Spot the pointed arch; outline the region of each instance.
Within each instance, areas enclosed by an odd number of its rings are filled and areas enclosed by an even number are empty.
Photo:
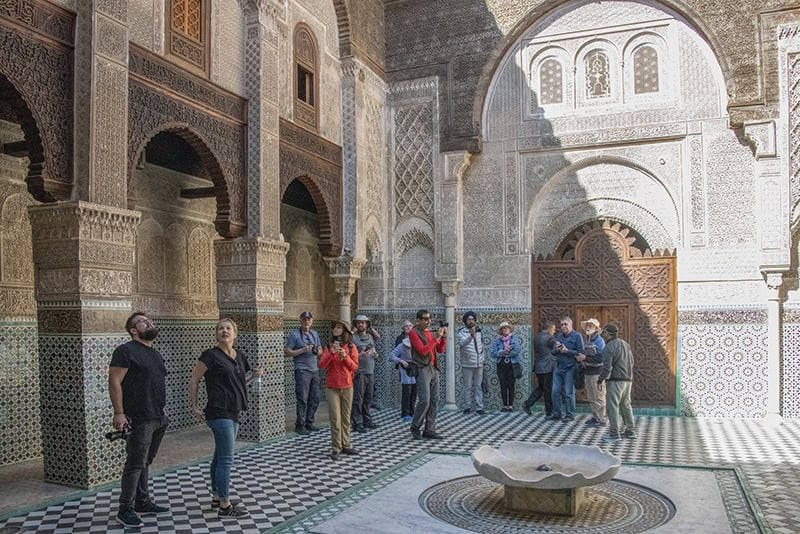
[[[207,178],[212,181],[216,203],[216,211],[215,226],[218,233],[225,237],[232,237],[231,233],[234,232],[231,219],[231,212],[230,191],[219,159],[210,147],[210,143],[199,133],[186,124],[178,123],[166,123],[152,130],[135,144],[135,150],[129,148],[128,182],[128,197],[131,198],[133,191],[133,171],[148,143],[159,133],[170,133],[179,137],[193,148],[200,161]]]
[[[333,205],[313,178],[306,175],[300,175],[293,179],[285,180],[281,192],[281,199],[284,196],[290,184],[296,180],[303,185],[311,197],[318,216],[319,230],[319,247],[323,256],[336,256],[340,253],[339,248],[338,236],[334,236],[332,229],[331,210],[330,206]]]

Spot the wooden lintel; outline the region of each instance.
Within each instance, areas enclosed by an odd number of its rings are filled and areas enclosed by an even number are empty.
[[[17,157],[27,157],[29,154],[29,150],[27,141],[22,141],[7,143],[2,145],[2,153],[10,156]]]
[[[190,199],[211,198],[216,196],[216,192],[214,187],[204,187],[200,188],[181,189],[180,193],[180,197],[186,199]]]

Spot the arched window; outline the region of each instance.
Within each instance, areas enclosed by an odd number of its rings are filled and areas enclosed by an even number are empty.
[[[172,56],[194,69],[198,69],[207,74],[209,70],[210,56],[209,49],[210,38],[209,5],[209,0],[170,0],[166,2],[167,12],[166,48],[168,55]]]
[[[294,39],[295,78],[295,121],[316,131],[318,126],[318,89],[319,85],[318,74],[318,50],[316,40],[308,27],[301,24],[296,27]]]
[[[635,94],[655,93],[659,92],[659,60],[657,50],[651,46],[642,46],[633,53],[634,89]]]
[[[603,52],[599,50],[593,50],[585,57],[585,72],[586,98],[589,99],[603,98],[611,96],[611,88],[608,56]]]
[[[559,104],[563,103],[563,71],[561,63],[555,59],[547,59],[541,64],[539,69],[540,91],[540,101],[542,105],[551,104]]]

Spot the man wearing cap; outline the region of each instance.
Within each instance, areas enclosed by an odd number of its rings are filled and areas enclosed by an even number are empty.
[[[555,346],[553,353],[556,357],[556,368],[553,376],[552,399],[553,410],[552,419],[560,419],[564,422],[574,421],[576,396],[574,380],[575,368],[578,362],[585,358],[584,351],[583,337],[573,329],[573,323],[571,317],[563,316],[559,323],[560,331],[556,338]],[[562,391],[566,400],[565,414],[562,420]]]
[[[586,358],[583,362],[585,379],[585,389],[587,397],[593,416],[585,423],[590,427],[604,426],[606,422],[606,408],[604,387],[597,382],[603,363],[603,351],[605,347],[605,343],[600,333],[600,322],[595,318],[591,318],[581,323],[587,338],[585,349]]]
[[[305,435],[319,429],[313,425],[316,411],[320,402],[320,380],[318,366],[318,357],[322,351],[319,334],[311,328],[313,323],[313,315],[308,311],[303,311],[300,315],[300,327],[291,331],[287,338],[285,349],[285,355],[294,359],[294,369],[296,404],[296,425],[295,430],[298,434]]]
[[[607,343],[603,353],[603,365],[598,380],[601,384],[606,381],[606,401],[609,433],[601,439],[607,443],[619,442],[622,436],[629,439],[636,439],[631,402],[631,388],[633,376],[633,356],[632,351],[628,343],[619,338],[619,328],[614,324],[609,324],[602,330]],[[624,434],[620,425],[620,414],[625,425]]]
[[[368,428],[374,428],[378,426],[373,422],[370,412],[373,393],[375,362],[378,356],[375,346],[374,338],[368,330],[368,317],[364,315],[357,315],[354,322],[355,330],[353,334],[353,342],[358,350],[359,360],[358,369],[355,373],[352,412],[352,424],[355,431],[362,433]]]
[[[467,311],[463,316],[463,322],[465,326],[461,327],[457,332],[461,362],[464,390],[464,414],[471,414],[473,397],[476,411],[477,415],[484,415],[483,393],[481,388],[485,359],[481,328],[477,325],[475,312]]]

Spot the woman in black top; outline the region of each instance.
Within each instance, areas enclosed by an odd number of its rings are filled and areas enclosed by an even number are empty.
[[[245,354],[233,347],[238,332],[236,324],[230,319],[221,319],[216,326],[216,336],[217,346],[203,352],[192,373],[189,386],[190,399],[192,412],[200,419],[204,419],[213,432],[215,441],[215,449],[210,471],[211,475],[212,503],[219,505],[218,515],[223,518],[247,517],[248,513],[242,506],[232,504],[229,497],[230,473],[233,457],[234,444],[239,427],[239,419],[241,412],[247,410],[247,396],[246,385],[264,373],[261,368],[251,368]],[[198,383],[205,376],[208,401],[204,411],[200,410],[197,403]]]

